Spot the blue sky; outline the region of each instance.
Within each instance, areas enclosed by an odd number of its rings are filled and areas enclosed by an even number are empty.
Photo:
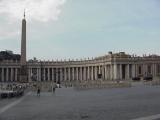
[[[54,59],[84,58],[93,57],[104,55],[108,53],[108,51],[118,52],[123,51],[130,54],[136,54],[140,55],[145,54],[160,54],[160,47],[159,49],[160,42],[160,0],[65,0],[63,4],[60,5],[58,15],[53,11],[56,10],[52,8],[53,12],[42,8],[38,10],[35,9],[36,13],[31,15],[32,11],[26,11],[27,27],[27,53],[28,59],[35,57],[39,59],[51,60]],[[14,13],[5,11],[5,9],[10,7],[8,4],[12,0],[5,0],[9,2],[4,2],[2,5],[7,4],[4,10],[0,12],[1,15],[0,20],[1,29],[0,27],[0,50],[4,50],[7,49],[12,50],[16,53],[20,53],[20,43],[21,19],[23,15],[23,9],[17,9],[19,16],[13,16]],[[31,7],[34,8],[34,3]],[[21,5],[20,3],[15,5]],[[55,7],[54,5],[49,7]],[[47,18],[43,20],[41,18]],[[54,19],[51,18],[53,15]]]

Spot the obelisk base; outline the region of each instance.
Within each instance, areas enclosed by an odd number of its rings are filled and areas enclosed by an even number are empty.
[[[26,65],[22,65],[20,69],[20,82],[24,83],[28,82],[28,77],[27,66]]]

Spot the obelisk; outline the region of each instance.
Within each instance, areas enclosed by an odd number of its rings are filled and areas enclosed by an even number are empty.
[[[22,20],[22,29],[21,42],[21,65],[26,65],[26,25],[25,12],[24,13],[24,18]]]
[[[21,55],[20,66],[21,64],[20,73],[20,82],[28,82],[27,66],[26,57],[26,25],[25,12],[24,13],[24,18],[22,20],[22,28],[21,43]]]

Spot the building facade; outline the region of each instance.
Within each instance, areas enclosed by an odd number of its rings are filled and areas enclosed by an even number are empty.
[[[28,80],[29,82],[36,81],[45,81],[64,82],[85,81],[103,80],[107,81],[108,80],[128,80],[134,77],[143,77],[149,75],[153,75],[151,76],[155,77],[160,75],[160,56],[153,55],[140,57],[128,55],[123,52],[117,53],[113,53],[109,52],[109,54],[104,56],[99,57],[89,60],[82,60],[70,61],[72,60],[66,61],[39,61],[35,60],[29,61],[27,63],[28,76]],[[0,62],[0,82],[16,82],[20,81],[20,69],[21,65],[20,61],[6,60]]]

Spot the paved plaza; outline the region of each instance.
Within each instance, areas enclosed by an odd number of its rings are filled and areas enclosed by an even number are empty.
[[[54,94],[52,93],[42,92],[40,97],[36,96],[36,92],[30,91],[26,93],[24,97],[19,98],[7,99],[0,100],[0,120],[130,120],[148,116],[160,114],[160,86],[153,86],[135,85],[134,87],[128,88],[120,88],[100,89],[80,90],[76,90],[73,88],[58,88]]]

